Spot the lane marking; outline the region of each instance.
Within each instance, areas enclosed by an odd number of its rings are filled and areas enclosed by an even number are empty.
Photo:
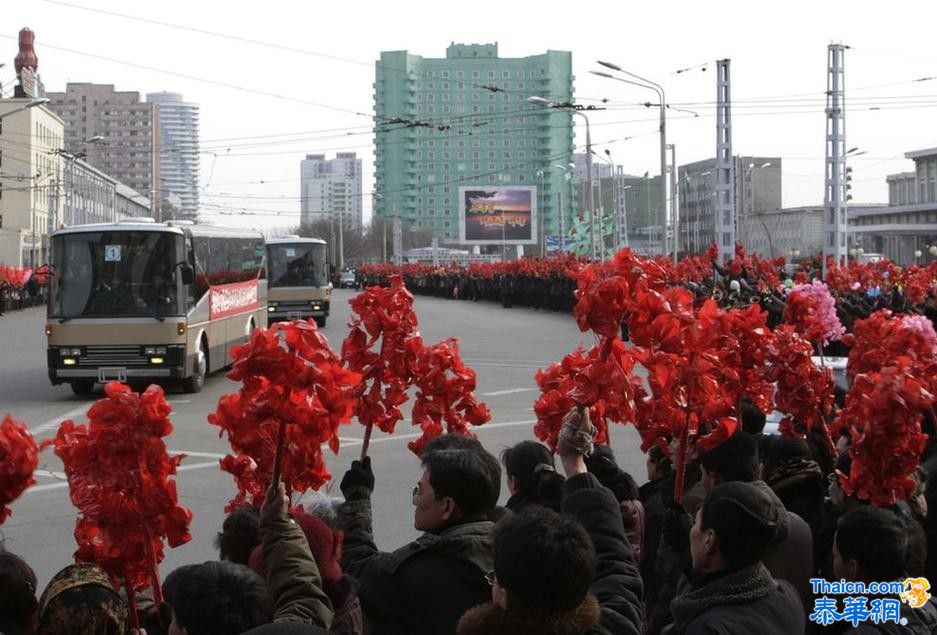
[[[66,475],[64,472],[60,472],[43,469],[36,469],[33,476],[48,477],[60,480],[66,479]]]
[[[525,425],[530,425],[536,423],[536,419],[524,420],[484,424],[472,430],[481,432],[487,429]],[[423,433],[410,433],[406,434],[396,434],[378,438],[371,438],[371,444],[395,441],[402,441],[419,438]],[[49,484],[32,486],[23,493],[26,494],[68,488],[68,483],[63,481]],[[177,473],[213,467],[218,468],[218,461],[207,462],[178,466]],[[351,446],[363,443],[361,439],[339,437],[342,444]],[[220,456],[212,453],[193,453],[192,456]],[[42,470],[49,475],[57,477],[59,473]],[[65,478],[65,474],[61,474],[61,478]]]
[[[80,414],[85,414],[92,404],[85,404],[68,411],[63,414],[34,427],[29,430],[33,436],[37,436],[51,429],[58,427],[62,421],[73,418]]]
[[[530,388],[518,388],[489,392],[485,393],[481,393],[481,396],[489,397],[526,392],[535,391],[539,389],[532,387]]]
[[[222,459],[227,455],[223,454],[206,452],[190,451],[175,449],[169,449],[166,451],[170,454],[184,454],[188,457],[194,457],[207,458]]]

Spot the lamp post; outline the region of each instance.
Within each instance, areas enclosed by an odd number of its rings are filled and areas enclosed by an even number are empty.
[[[661,246],[661,251],[664,256],[667,252],[667,241],[666,236],[667,218],[667,190],[666,177],[667,165],[666,120],[666,102],[664,89],[659,84],[626,70],[613,63],[599,60],[598,63],[605,67],[630,76],[645,83],[637,83],[599,71],[591,71],[593,74],[610,79],[639,86],[653,90],[658,94],[660,101],[659,123],[660,142],[661,206],[662,229]]]
[[[539,186],[537,200],[537,212],[538,238],[540,257],[545,257],[545,235],[544,220],[543,205],[544,197],[543,193],[544,181],[544,170],[540,169],[535,172],[539,180]]]
[[[558,224],[559,238],[559,252],[565,252],[565,216],[562,198],[562,190],[557,193],[557,205],[559,225]],[[564,173],[564,180],[568,183],[572,177],[572,172],[575,168],[575,163],[570,162],[566,165],[554,164],[554,168],[561,169]],[[572,210],[572,199],[569,206]]]
[[[538,96],[531,96],[526,99],[530,103],[554,109],[563,110],[582,117],[586,125],[586,165],[587,177],[586,200],[590,221],[590,231],[591,259],[596,260],[596,238],[594,224],[595,213],[593,196],[592,167],[592,153],[591,134],[588,117],[582,111],[571,104],[559,104]]]

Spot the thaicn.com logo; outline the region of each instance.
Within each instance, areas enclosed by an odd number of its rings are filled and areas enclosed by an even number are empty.
[[[810,580],[812,593],[815,597],[813,609],[809,616],[809,620],[820,625],[828,625],[838,622],[848,622],[854,627],[861,623],[870,622],[876,624],[892,623],[904,626],[909,620],[901,614],[902,604],[913,610],[923,607],[931,597],[929,590],[931,586],[927,578],[909,578],[903,581],[866,583],[844,581],[832,582],[822,579],[815,578]]]

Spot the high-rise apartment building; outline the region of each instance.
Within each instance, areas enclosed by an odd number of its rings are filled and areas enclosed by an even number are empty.
[[[139,92],[115,90],[113,85],[85,83],[68,83],[65,92],[51,92],[47,94],[52,110],[65,121],[65,149],[71,154],[83,157],[86,162],[149,198],[155,208],[164,196],[160,182],[160,137],[159,106],[154,103],[141,102]]]
[[[185,102],[180,93],[161,92],[146,94],[147,103],[154,103],[159,105],[160,154],[160,175],[162,194],[161,198],[165,199],[171,194],[177,195],[181,200],[181,217],[195,219],[199,208],[199,104]]]
[[[558,210],[563,209],[567,229],[573,212],[572,183],[564,171],[573,159],[573,129],[571,112],[527,101],[533,95],[558,105],[572,103],[571,52],[553,51],[522,58],[499,58],[497,44],[452,44],[447,49],[445,58],[425,58],[402,51],[382,52],[376,67],[375,96],[375,217],[385,219],[400,217],[404,230],[429,231],[452,242],[459,238],[459,188],[533,187],[543,236],[559,236],[561,224]]]
[[[335,159],[327,160],[324,154],[309,154],[301,163],[301,224],[307,226],[322,222],[341,222],[343,227],[349,229],[359,229],[363,223],[362,190],[362,160],[356,157],[356,153],[337,153]]]

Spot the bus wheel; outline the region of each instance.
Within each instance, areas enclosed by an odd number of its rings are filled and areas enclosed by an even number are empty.
[[[185,393],[197,393],[201,391],[204,384],[207,371],[207,357],[204,342],[201,342],[195,360],[195,367],[193,375],[182,380],[182,387]]]
[[[74,380],[69,383],[74,394],[79,395],[88,395],[93,392],[94,384],[94,380]]]
[[[324,328],[326,325],[327,317],[325,316],[317,316],[316,315],[315,320],[316,323],[319,328]]]

